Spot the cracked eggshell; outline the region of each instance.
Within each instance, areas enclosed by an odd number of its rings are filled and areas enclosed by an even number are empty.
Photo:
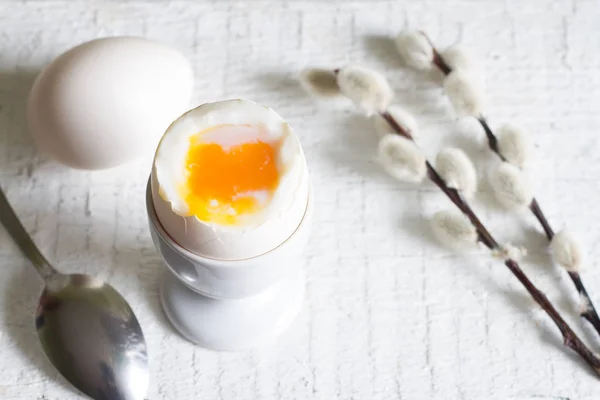
[[[272,109],[244,100],[229,100],[203,105],[189,111],[173,122],[164,134],[155,156],[151,177],[151,188],[153,204],[159,221],[165,230],[173,240],[186,249],[203,257],[220,260],[240,260],[259,256],[274,249],[286,241],[296,230],[304,217],[307,208],[310,183],[309,175],[303,151],[297,138],[287,123]],[[253,216],[242,226],[220,225],[216,223],[201,221],[195,215],[183,216],[185,206],[174,190],[178,173],[172,163],[173,159],[170,155],[186,150],[180,148],[182,143],[186,143],[189,137],[207,128],[223,124],[261,124],[280,137],[285,137],[285,143],[280,150],[289,159],[291,164],[282,177],[269,206],[259,215]]]
[[[193,71],[187,59],[177,50],[155,41],[134,37],[113,37],[93,40],[77,46],[62,54],[43,70],[34,83],[28,99],[27,114],[29,128],[39,150],[66,165],[74,168],[91,170],[109,168],[129,161],[139,156],[152,152],[164,131],[175,118],[188,109],[193,87]]]

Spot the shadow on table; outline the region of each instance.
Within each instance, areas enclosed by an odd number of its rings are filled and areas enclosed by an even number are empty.
[[[167,273],[167,268],[152,244],[148,237],[148,246],[142,249],[138,248],[124,251],[118,251],[115,257],[114,272],[110,280],[115,282],[115,286],[128,301],[132,301],[128,295],[132,291],[142,294],[140,297],[143,303],[139,307],[145,307],[150,313],[153,318],[152,322],[160,325],[170,333],[176,333],[167,318],[162,308],[159,292],[159,287],[165,273]],[[134,288],[128,288],[120,287],[119,283],[132,276],[137,276]],[[141,312],[132,303],[131,305],[139,319]],[[152,327],[144,325],[140,320],[144,333]]]
[[[291,72],[269,71],[265,71],[265,72],[254,77],[261,87],[259,93],[256,93],[257,101],[262,102],[260,91],[269,96],[270,100],[275,94],[279,99],[279,107],[283,104],[294,105],[300,104],[306,100],[307,94],[301,86],[298,77]]]
[[[10,121],[12,129],[7,132],[0,132],[0,137],[13,139],[9,143],[29,144],[33,147],[33,142],[31,136],[27,133],[26,110],[26,105],[28,96],[35,79],[40,71],[4,71],[0,70],[0,113],[4,114],[10,111],[12,117]]]
[[[39,155],[34,146],[33,140],[28,131],[26,116],[26,107],[28,94],[39,71],[30,70],[16,71],[0,71],[0,128],[0,142],[6,151],[0,153],[0,175],[15,175],[31,177],[38,164],[45,161],[44,157]]]
[[[411,77],[417,79],[425,80],[441,84],[444,76],[440,72],[433,68],[423,71],[416,71],[405,64],[397,50],[394,37],[383,35],[366,35],[364,39],[364,45],[367,51],[367,55],[371,56],[379,61],[387,67],[396,70],[402,70]]]
[[[28,70],[6,71],[0,70],[0,99],[8,99],[10,103],[21,102],[23,103],[23,109],[30,90],[36,78],[40,72],[39,70]]]
[[[369,34],[371,35],[365,35],[363,40],[365,49],[366,49],[369,55],[391,68],[407,68],[407,67],[402,60],[396,48],[394,37],[385,35]]]

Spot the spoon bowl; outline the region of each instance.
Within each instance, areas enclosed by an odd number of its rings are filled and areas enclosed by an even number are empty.
[[[82,392],[94,399],[128,400],[144,398],[149,379],[147,350],[142,330],[132,310],[123,297],[109,285],[102,281],[87,275],[75,274],[71,275],[59,275],[48,281],[39,301],[36,319],[36,326],[39,339],[45,352],[52,363],[64,377]]]
[[[67,380],[83,393],[95,400],[143,400],[149,383],[149,373],[147,347],[141,327],[131,308],[124,298],[112,287],[103,281],[88,275],[77,274],[65,275],[54,269],[37,248],[15,214],[4,193],[0,189],[0,221],[22,251],[30,260],[45,282],[45,287],[39,301],[35,323],[41,344],[50,361]]]

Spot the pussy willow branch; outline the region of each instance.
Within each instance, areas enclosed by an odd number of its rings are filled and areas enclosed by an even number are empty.
[[[562,334],[564,345],[576,352],[593,370],[596,374],[600,376],[600,360],[586,345],[577,335],[559,313],[543,292],[538,289],[525,274],[515,260],[508,258],[503,262],[506,266],[525,288],[534,299],[553,321]],[[452,201],[471,222],[475,227],[478,234],[479,241],[492,251],[501,249],[501,247],[476,215],[469,205],[463,198],[457,190],[449,188],[432,165],[426,160],[426,166],[429,179],[442,190],[445,195]],[[382,112],[380,115],[389,123],[396,133],[414,142],[412,135],[407,131],[387,112]]]
[[[594,328],[600,336],[600,318],[590,297],[582,282],[579,272],[575,271],[568,271],[568,274],[576,289],[581,299],[584,300],[587,306],[581,308],[580,316],[587,320]],[[554,232],[549,223],[538,202],[534,196],[529,208],[542,227],[549,242],[554,238]],[[506,161],[504,157],[500,154],[497,138],[490,127],[485,117],[482,115],[477,118],[486,135],[489,147],[502,161]],[[445,75],[451,74],[452,70],[444,60],[427,35],[422,32],[434,49],[433,64]]]

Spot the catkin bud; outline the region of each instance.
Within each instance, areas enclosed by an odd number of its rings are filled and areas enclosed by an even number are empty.
[[[302,83],[306,90],[318,96],[325,97],[335,97],[341,95],[341,91],[337,82],[337,77],[334,71],[328,69],[312,68],[302,71],[300,82]]]
[[[467,249],[473,246],[478,240],[478,235],[476,229],[467,217],[459,213],[448,211],[438,211],[433,217],[431,221],[433,232],[437,239],[445,246],[453,250],[458,251]]]
[[[515,261],[520,261],[522,257],[527,256],[527,249],[523,247],[511,245],[510,243],[505,245],[498,249],[492,250],[492,255],[497,258],[502,260],[511,259]]]
[[[472,78],[466,71],[458,69],[451,72],[444,80],[444,89],[455,111],[461,116],[468,116],[479,117],[482,115],[484,104],[484,97],[482,89],[477,79]]]
[[[453,70],[459,69],[472,71],[475,67],[474,63],[471,56],[468,52],[463,46],[459,45],[452,45],[442,51],[440,55],[446,64]]]
[[[358,66],[350,66],[340,70],[337,75],[337,82],[342,94],[348,98],[363,112],[368,116],[386,110],[390,103],[393,97],[393,92],[384,76],[377,72],[370,69]]]
[[[393,177],[401,181],[416,182],[421,182],[424,178],[426,174],[426,161],[424,156],[414,142],[410,140],[395,134],[387,134],[380,139],[378,151],[378,158],[380,163],[387,173]]]
[[[500,155],[506,159],[510,163],[520,168],[523,168],[528,158],[529,154],[530,145],[527,134],[523,128],[510,124],[503,124],[498,130],[498,146]]]
[[[499,203],[508,209],[512,209],[529,205],[533,199],[533,194],[529,182],[523,173],[517,167],[505,162],[501,162],[490,172],[490,185],[495,196]]]
[[[418,127],[415,118],[408,112],[402,108],[396,105],[392,105],[387,108],[387,111],[396,122],[399,125],[408,132],[411,136],[415,137],[418,132]],[[392,127],[384,118],[379,115],[374,115],[374,122],[376,131],[382,135],[392,133],[396,133]]]
[[[474,166],[469,158],[462,150],[454,148],[447,148],[439,152],[436,158],[436,169],[448,187],[461,191],[466,198],[471,198],[477,188],[477,177]]]
[[[560,265],[568,271],[576,271],[580,270],[582,261],[582,252],[580,244],[572,234],[566,230],[562,230],[555,234],[550,244],[550,251],[555,262]]]
[[[589,298],[581,293],[579,293],[579,300],[580,298],[579,307],[579,311],[580,315],[582,315],[591,311],[593,311],[593,306]]]
[[[402,30],[397,36],[395,42],[397,50],[407,65],[413,68],[421,70],[427,69],[432,66],[434,51],[432,45],[422,32],[412,30]]]

